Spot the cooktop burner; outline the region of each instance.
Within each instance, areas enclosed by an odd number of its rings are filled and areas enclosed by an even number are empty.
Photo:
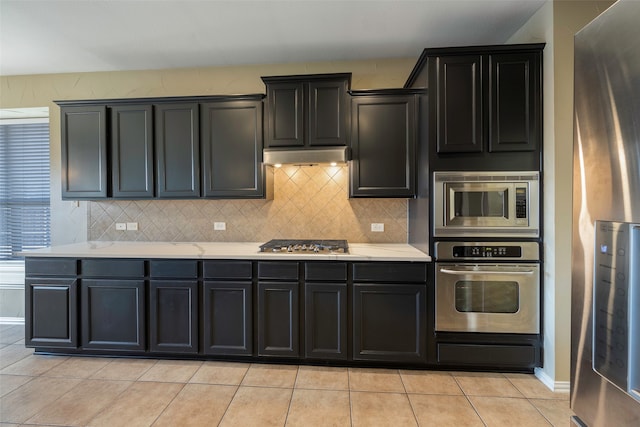
[[[289,240],[275,239],[267,242],[260,246],[260,252],[294,253],[316,253],[320,254],[343,253],[348,253],[348,245],[346,240]]]

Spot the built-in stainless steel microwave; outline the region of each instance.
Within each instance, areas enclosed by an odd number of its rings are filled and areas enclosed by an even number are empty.
[[[539,202],[540,198],[539,173],[534,171],[527,172],[434,172],[434,237],[505,237],[534,238],[539,236]]]

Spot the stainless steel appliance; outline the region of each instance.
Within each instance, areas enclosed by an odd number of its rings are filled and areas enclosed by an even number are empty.
[[[595,221],[595,242],[593,296],[593,333],[592,356],[593,369],[599,374],[621,390],[640,402],[640,339],[632,339],[640,332],[638,320],[640,313],[640,223],[636,224],[604,221]]]
[[[638,373],[640,369],[640,323],[638,294],[640,290],[640,251],[638,247],[640,216],[640,50],[637,45],[640,35],[640,3],[634,0],[620,0],[575,35],[575,102],[573,230],[571,320],[571,408],[576,413],[575,424],[592,426],[640,426],[640,402],[638,398]]]
[[[289,240],[275,239],[267,242],[260,246],[260,252],[290,253],[321,254],[329,254],[348,253],[348,244],[346,240]]]
[[[436,297],[436,312],[435,331],[464,332],[519,333],[538,334],[540,329],[540,271],[538,242],[435,242],[435,255],[438,261],[435,265],[436,273],[435,287]]]
[[[526,172],[434,172],[434,237],[502,237],[535,238],[539,236],[539,173],[535,171]]]

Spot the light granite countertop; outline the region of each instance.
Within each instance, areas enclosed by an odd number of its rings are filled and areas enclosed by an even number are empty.
[[[118,242],[90,241],[79,243],[52,246],[47,248],[21,252],[21,255],[28,257],[60,257],[83,258],[149,258],[184,259],[241,259],[264,260],[332,260],[357,261],[410,261],[427,262],[431,261],[431,257],[423,252],[408,244],[381,244],[349,243],[349,254],[343,254],[270,253],[258,251],[261,243],[251,242]]]

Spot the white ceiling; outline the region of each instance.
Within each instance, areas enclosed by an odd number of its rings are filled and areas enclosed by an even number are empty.
[[[418,57],[423,48],[467,45],[502,44],[548,0],[368,0],[260,0],[0,0],[0,76],[14,75],[125,70],[317,61],[358,60],[371,58]]]

